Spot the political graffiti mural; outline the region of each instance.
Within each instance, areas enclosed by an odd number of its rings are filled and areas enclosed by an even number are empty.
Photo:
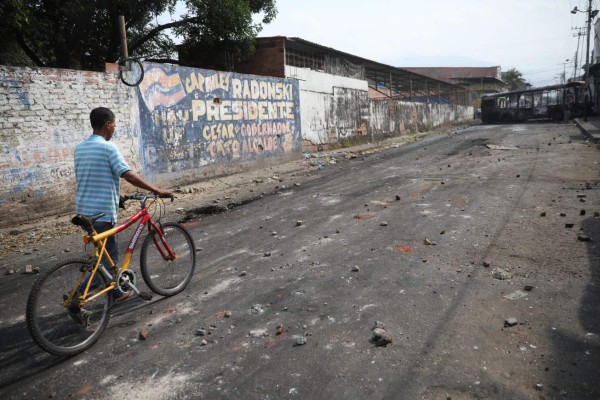
[[[245,161],[264,157],[281,156],[291,152],[301,152],[301,137],[299,108],[299,90],[298,81],[159,64],[144,64],[146,74],[139,88],[140,118],[142,133],[142,148],[145,173],[160,173],[197,168],[210,163]]]

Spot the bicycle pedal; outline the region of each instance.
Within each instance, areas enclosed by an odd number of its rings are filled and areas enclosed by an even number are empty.
[[[144,300],[148,301],[152,300],[152,296],[153,297],[150,293],[144,292],[139,292],[138,296]]]

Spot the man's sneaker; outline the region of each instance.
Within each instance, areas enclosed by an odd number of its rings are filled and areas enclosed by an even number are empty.
[[[117,292],[113,294],[113,302],[117,303],[122,302],[130,297],[135,292],[131,289],[125,292],[115,291]]]

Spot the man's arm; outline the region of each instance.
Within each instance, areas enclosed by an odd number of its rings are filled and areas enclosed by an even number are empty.
[[[172,196],[172,192],[168,190],[164,190],[153,185],[146,181],[140,176],[134,172],[130,170],[128,170],[121,175],[121,177],[131,184],[139,188],[147,190],[162,197],[167,197]]]

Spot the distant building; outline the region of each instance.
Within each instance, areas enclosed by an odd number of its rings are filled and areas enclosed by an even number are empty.
[[[473,92],[476,92],[480,97],[486,94],[502,92],[508,90],[507,84],[502,79],[501,66],[493,66],[491,67],[407,67],[403,69],[461,86]]]
[[[447,80],[442,80],[419,73],[373,61],[299,38],[295,37],[276,36],[257,38],[256,53],[251,57],[233,68],[235,72],[280,77],[293,77],[293,68],[307,68],[312,70],[359,80],[367,81],[369,89],[369,98],[394,99],[415,102],[449,104],[472,104],[472,100],[476,96],[463,86]]]

